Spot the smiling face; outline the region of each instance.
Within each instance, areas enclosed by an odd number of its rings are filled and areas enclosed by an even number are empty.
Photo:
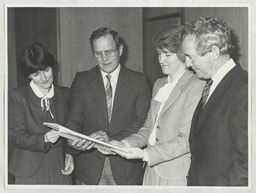
[[[121,56],[123,52],[123,48],[122,44],[121,46],[117,48],[114,39],[113,41],[113,36],[109,34],[108,34],[96,39],[93,43],[93,50],[94,56],[101,70],[107,73],[111,73],[112,72],[118,67],[120,60],[120,56]],[[112,57],[112,54],[107,54],[112,52],[114,51],[114,55]],[[96,57],[96,55],[99,56],[101,57]]]
[[[173,53],[166,49],[160,50],[161,49],[157,49],[159,63],[160,63],[162,70],[163,73],[167,75],[169,75],[173,78],[174,78],[182,73],[185,69],[185,64],[181,62],[178,58],[176,53]]]
[[[32,80],[35,84],[40,90],[43,94],[47,94],[49,89],[51,86],[53,82],[53,76],[52,69],[51,67],[47,67],[45,70],[39,71],[36,72],[29,75],[29,78],[32,79]]]
[[[212,77],[216,71],[217,66],[215,65],[214,64],[214,63],[211,56],[211,51],[202,56],[197,54],[196,47],[196,42],[194,38],[190,36],[189,36],[185,38],[182,45],[182,49],[186,57],[186,65],[187,67],[191,67],[199,78],[207,79]]]

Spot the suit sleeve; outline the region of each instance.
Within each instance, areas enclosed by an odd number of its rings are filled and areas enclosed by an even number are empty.
[[[234,149],[237,153],[237,157],[229,169],[218,178],[216,185],[224,186],[233,185],[244,185],[244,186],[248,185],[248,84],[241,89],[235,97],[230,110],[228,122],[228,127],[232,141]]]
[[[26,125],[26,113],[24,107],[25,104],[18,92],[17,92],[12,91],[11,94],[9,113],[9,139],[10,141],[14,141],[14,144],[19,148],[31,151],[47,152],[50,148],[49,144],[44,142],[44,133],[42,133],[32,134],[27,131]]]
[[[66,122],[66,127],[71,129],[80,133],[82,133],[83,120],[84,116],[83,109],[83,102],[82,89],[80,88],[81,84],[80,77],[79,73],[77,73],[71,86],[70,96],[69,111],[67,123]]]
[[[180,127],[177,136],[171,140],[151,146],[145,149],[145,150],[149,157],[149,162],[147,163],[151,166],[167,161],[174,159],[190,152],[189,148],[189,144],[188,140],[190,131],[191,123],[194,112],[197,105],[201,96],[203,87],[203,82],[201,82],[197,80],[190,87],[190,88],[187,93],[186,96],[184,104],[183,109],[179,112],[181,116],[179,116]]]
[[[117,134],[112,136],[113,139],[117,140],[121,140],[130,135],[138,132],[138,130],[142,127],[145,122],[149,108],[151,96],[151,93],[146,79],[145,76],[141,76],[138,83],[139,84],[139,88],[136,100],[136,106],[135,104],[136,112],[135,110],[136,116],[136,120],[126,128]]]
[[[66,127],[80,133],[82,133],[83,120],[84,116],[83,109],[83,102],[82,89],[79,87],[81,86],[80,75],[81,74],[77,73],[72,83],[70,93],[69,109],[68,118],[66,123]],[[74,155],[79,153],[80,151],[77,150],[69,146],[67,139],[64,145],[64,151],[68,154],[72,154]]]

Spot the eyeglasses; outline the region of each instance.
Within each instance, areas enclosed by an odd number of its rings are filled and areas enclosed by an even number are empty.
[[[117,46],[116,49],[111,50],[99,51],[94,51],[93,53],[95,58],[99,59],[102,58],[103,54],[104,53],[106,57],[111,57],[115,56],[116,52],[116,51],[118,48]]]

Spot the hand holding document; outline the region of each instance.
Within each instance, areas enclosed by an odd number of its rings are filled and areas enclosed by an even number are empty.
[[[126,158],[127,159],[144,159],[144,153],[142,149],[135,147],[126,147],[122,149],[126,151],[121,151],[117,149],[113,149],[111,150],[122,157]]]
[[[94,147],[97,148],[104,148],[116,150],[120,150],[118,151],[129,153],[125,149],[112,145],[109,143],[104,142],[94,138],[88,136],[71,130],[67,128],[56,123],[49,123],[45,122],[42,124],[53,129],[57,131],[58,131],[59,135],[65,138],[76,141],[82,141],[80,140],[88,141],[95,144]]]

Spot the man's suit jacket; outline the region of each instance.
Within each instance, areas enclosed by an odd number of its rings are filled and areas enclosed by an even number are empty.
[[[25,178],[32,176],[37,172],[41,165],[45,154],[52,148],[60,147],[64,143],[60,137],[57,142],[53,144],[47,143],[44,142],[44,136],[46,132],[50,131],[50,129],[44,126],[43,122],[47,121],[48,122],[53,120],[48,118],[44,115],[50,115],[49,111],[41,111],[40,99],[34,93],[30,86],[29,86],[22,87],[12,90],[11,95],[10,105],[9,112],[9,129],[8,133],[10,142],[13,142],[15,145],[12,155],[9,162],[9,172],[16,176]],[[52,99],[50,99],[52,107],[50,107],[54,116],[54,122],[61,124],[65,124],[68,113],[69,92],[69,88],[54,86],[54,95]],[[64,159],[64,153],[63,155],[63,161]]]
[[[193,119],[190,136],[191,159],[191,163],[188,180],[188,185],[205,186],[209,185],[226,186],[248,185],[248,126],[247,122],[248,116],[248,83],[247,74],[237,65],[230,71],[226,75],[221,81],[208,100],[204,109],[199,115],[198,109],[196,109]]]
[[[154,99],[160,88],[164,86],[167,78],[158,79],[158,80],[155,84],[153,91],[153,97],[151,101],[151,105],[145,125],[141,128],[137,134],[134,134],[129,137],[124,139],[131,147],[141,147],[148,145],[146,149],[148,153],[150,162],[148,163],[151,167],[153,166],[159,176],[166,179],[182,179],[186,180],[188,170],[190,163],[190,153],[188,141],[192,117],[197,104],[200,99],[205,82],[200,80],[190,71],[186,70],[172,91],[163,108],[156,123],[156,143],[152,147],[148,142],[149,137],[152,132],[159,108],[160,102],[154,100]]]
[[[149,107],[151,95],[146,79],[142,74],[121,66],[116,89],[111,119],[110,124],[108,118],[105,91],[102,76],[99,67],[97,66],[90,70],[77,73],[71,87],[70,105],[69,116],[67,127],[78,132],[88,135],[100,130],[105,131],[109,137],[115,140],[120,140],[132,134],[137,132],[140,127],[144,124]],[[90,150],[81,152],[77,155],[75,165],[75,173],[78,179],[86,184],[98,184],[102,173],[105,156],[94,148]],[[112,171],[115,181],[118,185],[133,184],[138,184],[142,182],[143,171],[142,162],[138,160],[129,161],[119,156],[109,156]]]

